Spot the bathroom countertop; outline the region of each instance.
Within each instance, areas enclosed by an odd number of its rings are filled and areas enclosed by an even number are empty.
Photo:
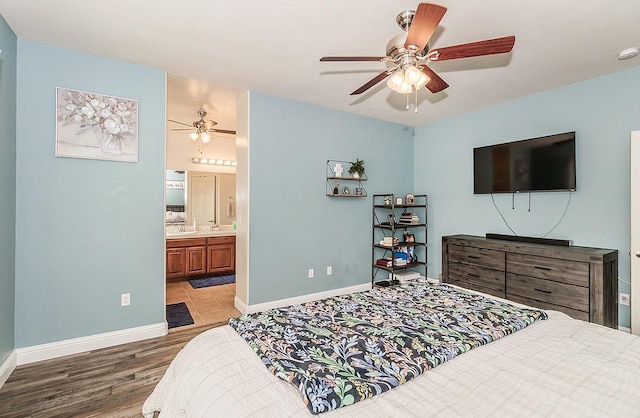
[[[237,232],[231,229],[222,228],[216,231],[210,230],[203,230],[182,232],[172,231],[166,231],[166,240],[176,239],[197,238],[207,237],[226,236],[235,236]]]

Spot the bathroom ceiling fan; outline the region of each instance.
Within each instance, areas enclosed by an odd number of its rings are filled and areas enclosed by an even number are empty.
[[[213,128],[217,125],[217,121],[209,120],[204,121],[207,114],[203,107],[197,111],[197,115],[200,119],[192,122],[192,124],[188,124],[183,122],[168,119],[169,122],[177,123],[177,124],[190,127],[188,128],[173,128],[172,131],[192,131],[190,137],[195,141],[200,139],[202,143],[208,143],[211,139],[210,133],[218,133],[235,135],[236,131],[232,130],[228,130]]]
[[[420,3],[415,11],[409,10],[399,13],[396,19],[397,24],[406,32],[391,39],[387,45],[386,56],[326,56],[321,58],[320,62],[351,61],[379,61],[387,64],[388,68],[351,93],[351,95],[361,94],[390,76],[387,85],[393,90],[399,93],[407,94],[425,87],[434,94],[450,86],[425,64],[431,62],[511,52],[515,42],[515,35],[439,48],[430,48],[427,44],[438,26],[447,9],[441,6],[427,3]]]

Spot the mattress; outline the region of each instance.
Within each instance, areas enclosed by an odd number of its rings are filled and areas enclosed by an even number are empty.
[[[319,415],[323,417],[377,417],[472,416],[476,417],[515,416],[638,416],[640,412],[640,338],[623,332],[573,319],[560,312],[548,311],[549,320],[537,322],[514,334],[465,353],[390,391],[355,404]],[[143,416],[150,417],[159,410],[161,417],[296,417],[311,416],[295,387],[271,374],[245,341],[229,325],[207,331],[193,339],[180,352],[143,406]]]

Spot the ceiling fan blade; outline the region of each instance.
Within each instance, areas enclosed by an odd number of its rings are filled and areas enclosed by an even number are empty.
[[[192,128],[175,128],[169,129],[172,131],[192,131],[194,130],[193,126]]]
[[[384,71],[378,75],[353,92],[349,95],[357,95],[362,93],[369,89],[383,80],[389,76],[390,75],[386,72],[388,71]]]
[[[217,133],[230,134],[235,135],[236,133],[236,131],[232,130],[214,129],[208,129],[209,132]]]
[[[404,46],[409,50],[411,45],[415,46],[417,51],[423,50],[429,40],[435,31],[437,27],[447,10],[445,7],[426,3],[420,3],[417,8],[416,12],[408,31]]]
[[[462,58],[497,54],[510,52],[514,46],[515,40],[515,36],[509,36],[505,37],[480,41],[470,43],[435,49],[430,52],[437,52],[434,56],[428,59],[434,61],[439,61]]]
[[[387,57],[385,56],[341,56],[343,57],[335,56],[329,56],[320,58],[320,62],[326,62],[349,61],[381,61]]]
[[[173,120],[168,120],[166,121],[171,122],[186,126],[192,127],[192,125],[177,121]]]
[[[430,79],[425,85],[426,88],[433,93],[437,93],[449,87],[449,85],[432,70],[425,65],[421,65],[420,67],[424,74]]]

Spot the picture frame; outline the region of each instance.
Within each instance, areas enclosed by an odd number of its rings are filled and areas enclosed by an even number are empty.
[[[399,196],[395,198],[395,205],[403,205],[403,198]]]
[[[414,194],[408,193],[405,198],[406,205],[414,205],[415,203],[415,198]]]
[[[80,158],[129,162],[138,162],[138,100],[58,87],[56,87],[56,122],[55,157],[61,157]]]
[[[362,196],[363,194],[363,188],[359,187],[355,188],[355,195],[358,196]]]

